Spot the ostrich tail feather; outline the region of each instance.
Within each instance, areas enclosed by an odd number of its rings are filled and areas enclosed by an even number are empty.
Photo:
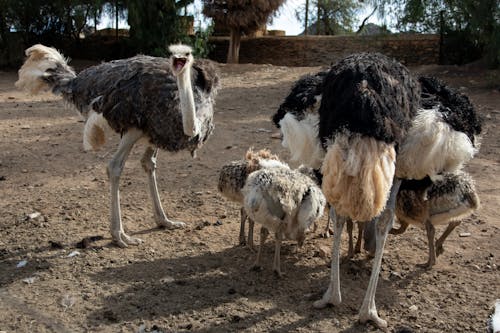
[[[24,90],[32,94],[36,94],[42,91],[52,90],[53,93],[59,93],[64,91],[68,84],[76,75],[72,68],[67,65],[67,60],[56,49],[39,44],[36,44],[25,51],[27,58],[18,72],[19,80],[14,84],[19,89]]]
[[[85,123],[83,135],[83,146],[86,151],[92,150],[96,150],[103,145],[106,141],[106,132],[111,129],[109,125],[103,115],[94,111],[90,111],[89,116]]]
[[[354,220],[361,221],[368,221],[380,214],[385,207],[393,180],[395,172],[395,165],[396,157],[394,145],[378,141],[373,138],[347,133],[337,135],[335,141],[328,149],[322,167],[323,180],[322,188],[327,200],[335,209],[338,214],[349,217]]]

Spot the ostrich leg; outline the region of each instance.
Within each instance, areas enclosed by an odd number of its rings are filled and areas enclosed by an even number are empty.
[[[150,194],[153,204],[154,214],[155,220],[158,226],[165,227],[169,229],[185,227],[185,223],[171,220],[167,217],[162,207],[158,191],[156,177],[156,164],[158,152],[158,148],[147,147],[145,152],[141,160],[141,164],[148,176],[148,182]]]
[[[395,235],[399,235],[405,232],[407,229],[409,225],[408,223],[401,221],[399,221],[400,225],[400,227],[398,229],[392,228],[389,233]]]
[[[436,260],[435,243],[435,229],[430,220],[427,220],[425,223],[428,241],[428,259],[427,263],[417,265],[420,267],[426,268],[430,268],[434,265]]]
[[[250,218],[248,218],[249,227],[248,228],[248,233],[247,246],[252,250],[254,250],[253,236],[254,228],[254,221]]]
[[[358,235],[356,244],[354,248],[354,253],[356,253],[356,254],[361,252],[361,247],[363,236],[365,224],[365,222],[357,222],[358,231]]]
[[[318,309],[324,308],[329,304],[337,305],[341,303],[340,281],[339,272],[340,250],[341,237],[343,226],[347,219],[346,217],[340,216],[335,217],[335,212],[333,206],[330,209],[330,218],[332,219],[334,227],[334,233],[331,268],[331,274],[330,281],[328,289],[323,296],[321,300],[314,302],[313,306]]]
[[[136,129],[131,129],[122,136],[118,149],[111,160],[108,165],[107,172],[111,187],[111,232],[113,240],[119,247],[126,247],[129,245],[137,245],[142,241],[138,238],[134,238],[127,235],[124,232],[121,218],[119,188],[119,181],[126,160],[134,144],[143,136],[142,132]]]
[[[449,235],[457,226],[461,224],[461,221],[454,221],[449,223],[446,229],[437,241],[436,240],[435,246],[436,256],[437,256],[441,255],[444,251],[443,246],[443,244],[445,240]]]
[[[268,229],[264,227],[261,227],[260,232],[260,245],[257,254],[256,260],[252,268],[254,270],[259,270],[262,268],[261,263],[261,256],[263,247],[269,233]]]
[[[346,224],[347,231],[348,235],[348,252],[347,259],[349,259],[353,258],[354,254],[353,234],[353,225],[354,223],[351,219],[347,219]]]
[[[248,218],[248,216],[246,213],[245,209],[242,207],[240,210],[240,230],[239,239],[240,245],[245,245],[245,244],[252,250],[254,250],[253,238],[254,222],[252,219]],[[248,220],[248,237],[246,240],[245,233],[245,225],[247,218]]]
[[[246,243],[245,228],[245,224],[247,217],[247,215],[243,207],[241,207],[240,212],[240,226],[239,241],[240,245],[245,245]]]
[[[373,260],[373,266],[367,290],[361,307],[359,313],[359,320],[362,324],[369,320],[373,321],[379,328],[383,329],[387,328],[387,322],[379,317],[376,309],[375,300],[376,291],[382,260],[383,252],[387,235],[393,224],[394,219],[396,198],[401,182],[401,180],[395,178],[391,190],[389,198],[387,202],[385,210],[381,214],[375,221],[375,229],[376,244],[375,257]]]
[[[273,266],[273,270],[276,274],[278,277],[282,277],[282,275],[280,263],[280,252],[281,244],[283,237],[283,232],[280,227],[276,233],[275,234],[275,248]]]

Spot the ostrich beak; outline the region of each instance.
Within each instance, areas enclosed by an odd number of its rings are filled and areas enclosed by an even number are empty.
[[[178,72],[180,72],[184,67],[187,61],[187,59],[186,58],[174,57],[173,62],[173,68]]]

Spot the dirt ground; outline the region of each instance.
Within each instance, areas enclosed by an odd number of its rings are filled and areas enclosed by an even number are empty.
[[[269,118],[286,95],[292,83],[303,74],[318,71],[318,67],[289,68],[266,65],[221,66],[222,88],[217,99],[215,133],[193,160],[188,153],[170,154],[161,152],[158,162],[158,180],[163,204],[168,216],[187,222],[187,229],[169,231],[155,228],[145,175],[139,161],[145,147],[135,147],[126,165],[121,183],[122,213],[126,229],[145,240],[140,246],[122,249],[110,244],[109,223],[109,190],[105,168],[117,144],[117,137],[112,138],[101,151],[84,153],[82,146],[82,123],[75,111],[66,109],[61,99],[50,95],[32,97],[15,90],[16,72],[0,72],[0,332],[366,332],[379,331],[372,325],[359,325],[357,315],[369,278],[372,263],[363,253],[341,265],[342,306],[313,310],[312,303],[321,296],[329,281],[329,259],[321,255],[322,249],[330,249],[332,241],[313,234],[297,253],[294,243],[286,243],[282,250],[282,266],[285,276],[279,280],[272,272],[273,243],[269,240],[265,247],[265,268],[259,272],[249,270],[256,254],[238,244],[239,207],[223,198],[216,189],[219,168],[226,162],[241,158],[248,147],[269,148],[287,160],[289,155],[271,135],[275,130]],[[432,270],[416,267],[427,259],[426,237],[423,230],[413,228],[400,236],[389,236],[376,297],[379,314],[388,321],[390,332],[404,326],[416,332],[484,332],[489,308],[500,295],[500,223],[497,213],[500,202],[500,97],[498,72],[462,67],[423,66],[412,70],[434,74],[468,94],[485,120],[481,152],[467,167],[476,181],[483,208],[458,226],[445,244],[445,252]],[[84,249],[81,240],[94,236],[99,236]],[[347,250],[347,238],[343,238],[343,255]],[[326,215],[320,223],[320,230],[326,224]],[[459,237],[459,233],[470,233],[470,237]]]

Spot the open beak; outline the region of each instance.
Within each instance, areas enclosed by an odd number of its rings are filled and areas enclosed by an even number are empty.
[[[173,66],[177,72],[181,71],[185,65],[187,61],[187,59],[185,58],[174,58],[173,61]]]

